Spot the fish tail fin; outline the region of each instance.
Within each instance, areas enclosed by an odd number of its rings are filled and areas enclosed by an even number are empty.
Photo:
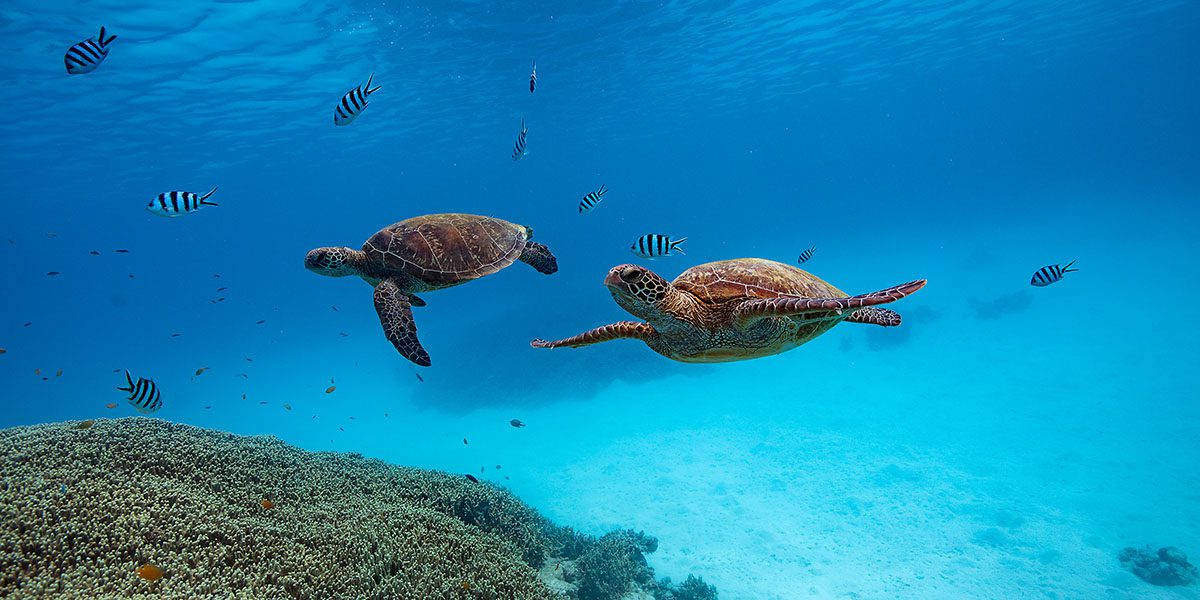
[[[605,184],[602,184],[599,189],[598,192],[599,195],[602,195],[607,192]]]
[[[380,89],[380,86],[370,87],[373,80],[373,71],[369,76],[365,86],[364,85],[365,93],[368,95]]]
[[[670,248],[672,251],[676,251],[683,255],[687,255],[680,246],[683,243],[689,238],[683,237],[670,243]]]
[[[218,206],[218,204],[213,202],[208,202],[207,199],[213,195],[218,188],[215,187],[207,193],[200,197],[199,202],[203,205]]]
[[[1063,273],[1072,272],[1078,271],[1078,268],[1071,268],[1076,261],[1072,260],[1063,267]]]
[[[106,28],[103,26],[101,26],[97,40],[100,46],[102,47],[106,46],[117,38],[116,34],[106,38]]]
[[[125,373],[127,380],[128,384],[127,388],[120,387],[116,388],[119,391],[129,392],[132,393],[134,386],[130,373],[126,369]]]

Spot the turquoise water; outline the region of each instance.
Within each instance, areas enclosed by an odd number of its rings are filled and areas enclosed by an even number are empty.
[[[0,8],[2,104],[0,259],[7,267],[0,303],[1,426],[131,414],[117,369],[155,379],[164,394],[160,418],[244,434],[270,434],[306,448],[358,452],[401,464],[471,473],[507,487],[559,522],[598,534],[618,526],[645,529],[661,539],[650,561],[661,576],[701,575],[727,598],[1198,598],[1196,588],[1154,588],[1122,569],[1115,558],[1123,546],[1176,546],[1200,556],[1198,340],[1187,301],[1200,287],[1188,259],[1197,253],[1200,7],[1190,2],[729,2],[526,5],[259,1],[239,3],[15,2]],[[689,266],[725,258],[760,257],[789,262],[811,244],[818,250],[805,268],[852,294],[928,277],[929,287],[893,305],[906,322],[893,330],[845,323],[796,351],[748,362],[704,365],[671,362],[633,340],[547,352],[528,345],[627,318],[600,282],[611,266],[636,261],[671,279]],[[548,278],[521,264],[465,286],[427,294],[415,317],[434,366],[418,369],[397,354],[380,332],[368,287],[359,280],[321,278],[302,268],[305,251],[324,244],[357,247],[376,230],[402,218],[434,212],[480,212],[530,226],[558,257],[560,272]],[[66,75],[62,52],[103,26],[118,37],[105,63],[88,75]],[[143,209],[161,191],[213,188],[220,206],[170,220]],[[373,71],[380,90],[354,124],[333,127],[334,105]],[[639,234],[687,236],[686,255],[645,262],[627,251]],[[1028,285],[1036,268],[1075,259],[1080,271],[1045,289]],[[611,190],[591,214],[578,215],[579,198],[604,183]],[[509,158],[523,117],[529,128],[527,157]],[[529,67],[537,59],[538,89],[528,93]]]

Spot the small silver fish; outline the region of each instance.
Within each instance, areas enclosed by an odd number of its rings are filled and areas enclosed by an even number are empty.
[[[380,85],[372,88],[373,74],[372,72],[366,83],[351,90],[344,95],[335,110],[334,121],[335,126],[343,126],[348,125],[356,119],[367,106],[369,96],[380,89]]]
[[[648,258],[655,258],[667,256],[671,256],[672,250],[681,254],[687,254],[678,246],[688,239],[686,237],[673,241],[667,235],[655,234],[648,234],[639,238],[635,243],[631,245],[631,251],[639,257]]]
[[[1064,266],[1056,264],[1043,267],[1036,272],[1031,279],[1031,286],[1044,287],[1061,280],[1066,273],[1077,271],[1079,269],[1071,268],[1075,261],[1074,260]]]
[[[117,387],[119,391],[128,392],[130,396],[128,400],[140,414],[149,414],[155,412],[162,406],[161,394],[155,383],[151,380],[140,377],[135,383],[132,379],[130,373],[125,371],[128,387]]]
[[[798,264],[804,264],[811,259],[815,251],[815,246],[812,246],[800,253],[797,260]]]
[[[65,66],[68,74],[85,74],[94,71],[107,56],[109,51],[109,46],[118,36],[106,36],[106,28],[101,26],[98,37],[94,39],[87,39],[71,46],[64,55]]]
[[[597,190],[584,196],[579,205],[579,214],[585,214],[592,211],[599,203],[606,192],[606,187],[602,184]]]
[[[147,205],[147,210],[153,214],[165,217],[176,217],[194,212],[205,206],[218,206],[217,203],[207,201],[218,189],[215,187],[201,197],[192,192],[173,191],[160,194]]]
[[[522,117],[521,126],[521,130],[515,143],[512,155],[513,161],[518,161],[526,155],[527,135],[528,130]]]

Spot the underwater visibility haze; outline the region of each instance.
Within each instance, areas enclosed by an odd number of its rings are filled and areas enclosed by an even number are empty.
[[[726,1],[533,3],[253,0],[241,2],[7,1],[1,9],[0,258],[6,269],[0,297],[0,597],[761,599],[1195,599],[1200,537],[1198,329],[1188,303],[1200,290],[1195,268],[1200,190],[1200,4],[1186,1]]]

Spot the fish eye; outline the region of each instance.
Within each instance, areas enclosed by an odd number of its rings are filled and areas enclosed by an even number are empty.
[[[622,280],[631,283],[636,282],[642,275],[641,269],[630,266],[632,267],[627,267],[621,271],[620,276]]]

